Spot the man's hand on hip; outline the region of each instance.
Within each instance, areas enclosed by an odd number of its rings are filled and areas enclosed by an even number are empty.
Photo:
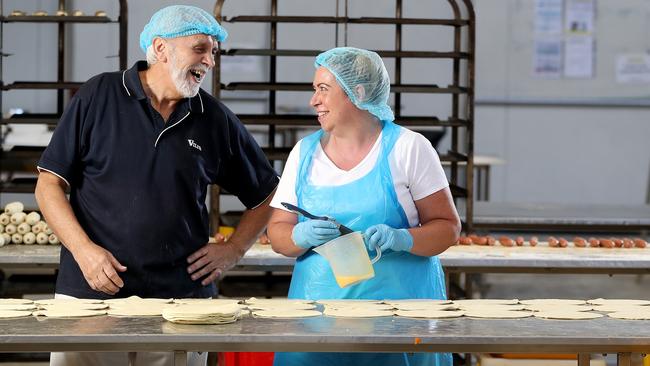
[[[124,283],[117,272],[124,272],[128,269],[119,263],[115,257],[107,250],[93,243],[80,250],[73,254],[88,284],[93,290],[102,292],[110,295],[114,295],[123,287]]]

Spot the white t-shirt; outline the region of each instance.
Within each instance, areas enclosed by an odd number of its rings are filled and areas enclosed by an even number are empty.
[[[414,202],[430,195],[444,188],[449,185],[437,153],[428,140],[420,134],[404,128],[400,128],[400,134],[389,157],[389,164],[397,197],[407,216],[410,227],[418,226],[419,222],[418,214]],[[338,168],[323,151],[322,147],[319,143],[315,150],[308,179],[311,184],[316,185],[336,186],[346,184],[356,180],[364,176],[372,170],[379,156],[382,134],[379,137],[366,157],[355,167],[348,171]],[[280,203],[285,202],[297,205],[297,199],[295,187],[297,171],[298,171],[301,139],[291,151],[287,160],[276,192],[271,203],[272,207],[286,210]]]

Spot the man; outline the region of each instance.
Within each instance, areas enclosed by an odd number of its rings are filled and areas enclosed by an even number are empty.
[[[101,298],[137,296],[162,298],[209,297],[216,295],[215,279],[236,264],[264,228],[270,215],[269,201],[279,179],[259,147],[235,115],[222,104],[199,87],[205,76],[213,66],[218,43],[227,37],[226,31],[204,10],[189,6],[169,6],[155,13],[140,35],[140,45],[148,58],[125,71],[100,74],[90,79],[70,101],[38,166],[40,172],[35,194],[40,208],[63,245],[56,287],[57,297]],[[226,243],[208,244],[208,212],[205,202],[208,184],[217,184],[236,195],[247,208],[236,231]],[[62,354],[53,354],[53,364],[99,364],[99,360],[73,359],[58,359]],[[70,200],[66,200],[65,191],[67,185],[70,189]],[[107,364],[122,362],[111,360]]]

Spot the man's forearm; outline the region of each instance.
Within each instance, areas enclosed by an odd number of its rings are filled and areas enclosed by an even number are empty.
[[[59,178],[50,173],[44,172],[39,174],[39,176],[35,192],[35,196],[39,207],[49,226],[55,233],[65,247],[73,253],[90,242],[90,240],[78,221],[66,196],[61,182]]]
[[[263,231],[267,225],[273,209],[270,207],[270,203],[275,191],[265,200],[265,201],[256,208],[247,210],[244,212],[236,229],[229,241],[235,245],[240,250],[242,255],[253,245],[255,241]]]

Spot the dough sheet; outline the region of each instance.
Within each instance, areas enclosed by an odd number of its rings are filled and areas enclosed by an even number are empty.
[[[465,313],[462,311],[455,311],[433,310],[424,310],[421,309],[417,310],[397,310],[393,312],[397,316],[412,318],[434,319],[438,319],[455,318],[462,317]]]

